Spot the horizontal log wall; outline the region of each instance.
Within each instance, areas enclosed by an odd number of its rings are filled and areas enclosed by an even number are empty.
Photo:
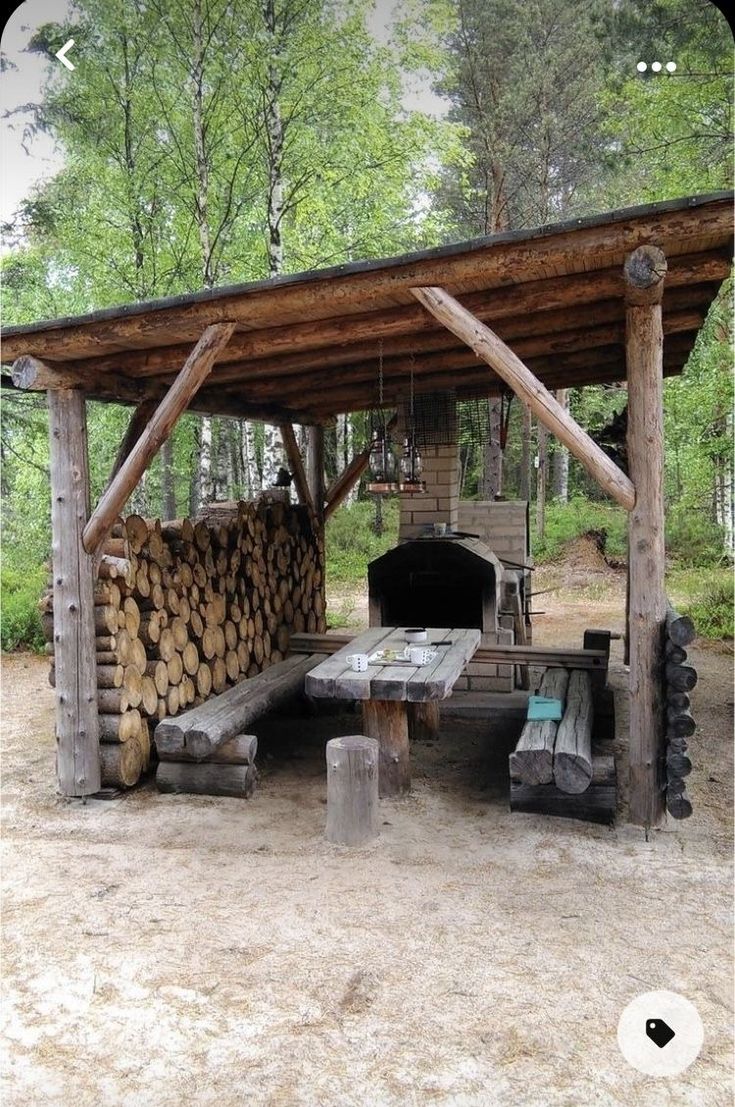
[[[116,526],[104,549],[108,559],[94,590],[100,739],[105,745],[102,761],[103,783],[132,786],[146,767],[150,750],[149,734],[160,718],[173,716],[280,661],[287,653],[292,633],[322,633],[326,630],[323,555],[320,532],[309,509],[280,502],[209,505],[196,522],[185,519],[164,523],[131,516]],[[48,642],[53,643],[53,605],[50,593],[42,601],[44,626]],[[139,749],[123,750],[123,746],[137,742]],[[53,652],[50,680],[55,681]]]

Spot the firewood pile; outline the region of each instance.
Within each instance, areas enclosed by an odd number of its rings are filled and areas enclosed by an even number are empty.
[[[691,773],[692,763],[687,753],[689,741],[695,733],[696,724],[691,712],[690,693],[697,683],[697,672],[691,664],[687,664],[687,652],[685,648],[693,642],[696,636],[694,624],[688,616],[682,616],[669,606],[666,614],[665,631],[665,642],[664,691],[666,707],[666,806],[669,813],[674,819],[684,819],[692,815],[692,805],[686,789],[685,778]]]
[[[194,706],[283,659],[292,633],[323,633],[326,629],[323,582],[323,556],[307,509],[278,502],[212,504],[197,518],[163,522],[132,515],[118,523],[103,548],[95,591],[95,616],[102,783],[119,787],[133,787],[151,758],[151,731],[158,721]],[[50,683],[55,685],[53,599],[52,586],[41,601],[42,619],[51,662]]]

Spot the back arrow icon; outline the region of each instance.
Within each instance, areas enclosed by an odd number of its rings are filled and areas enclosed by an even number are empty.
[[[65,66],[72,72],[75,68],[74,64],[66,57],[67,53],[74,44],[75,40],[72,38],[65,43],[62,47],[55,55],[62,63]]]

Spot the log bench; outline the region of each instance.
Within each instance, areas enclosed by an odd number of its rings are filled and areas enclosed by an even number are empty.
[[[303,692],[305,675],[323,659],[323,654],[293,654],[191,710],[175,717],[163,719],[156,728],[154,736],[160,762],[156,776],[158,790],[221,795],[247,795],[252,789],[253,773],[244,771],[252,765],[255,750],[254,737],[246,733],[248,727],[259,718]]]
[[[614,728],[609,727],[609,718],[598,728],[598,718],[610,711],[611,695],[594,690],[590,674],[581,670],[548,669],[543,675],[539,689],[540,694],[564,700],[564,707],[561,720],[526,721],[515,749],[509,756],[510,784],[510,806],[512,811],[546,814],[611,824],[614,819],[616,807],[616,781],[614,755],[601,741],[614,737]]]

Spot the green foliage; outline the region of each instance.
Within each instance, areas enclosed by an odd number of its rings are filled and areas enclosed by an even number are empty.
[[[607,140],[606,170],[590,193],[613,207],[730,187],[732,183],[733,42],[725,15],[709,0],[623,0],[615,8],[609,33],[610,73],[600,100],[602,127]],[[675,74],[636,73],[636,62],[654,59],[676,61]]]
[[[677,506],[666,515],[666,548],[670,559],[683,566],[712,566],[722,563],[724,555],[724,532],[721,526],[712,522],[705,516]]]
[[[625,558],[627,549],[627,518],[624,509],[609,503],[596,503],[576,495],[566,503],[552,503],[547,506],[546,519],[546,531],[543,539],[536,539],[533,543],[533,552],[536,563],[540,564],[557,559],[566,543],[591,530],[604,530],[607,536],[606,554],[612,557]]]
[[[0,575],[0,640],[3,650],[27,649],[42,652],[44,645],[44,639],[38,607],[38,601],[44,588],[46,573],[43,568],[29,569],[16,569],[3,565]]]
[[[733,635],[733,576],[731,567],[709,568],[703,572],[699,569],[676,570],[667,575],[667,588],[679,611],[693,619],[698,635],[712,639],[731,639]]]
[[[375,533],[375,505],[373,501],[364,501],[340,507],[327,522],[325,539],[326,549],[327,575],[329,583],[364,583],[367,576],[367,566],[370,561],[380,556],[396,544],[398,527],[398,501],[394,498],[383,500],[383,532],[380,536]]]

